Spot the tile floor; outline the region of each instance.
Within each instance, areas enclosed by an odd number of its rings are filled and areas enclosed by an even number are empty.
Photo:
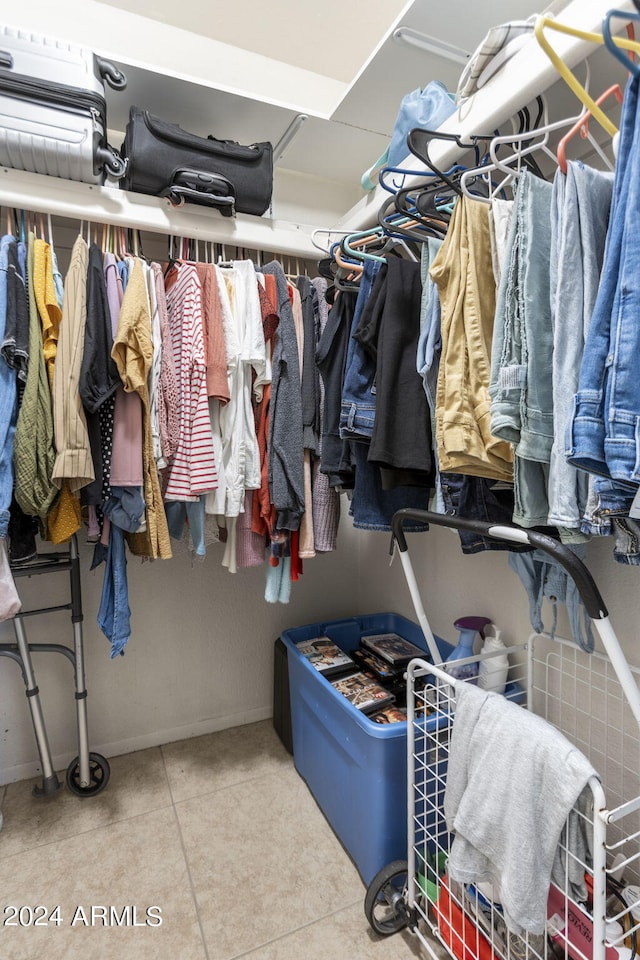
[[[5,818],[0,837],[0,925],[6,917],[5,905],[59,907],[60,925],[0,926],[0,960],[81,960],[231,960],[240,956],[260,960],[401,960],[425,956],[417,940],[406,933],[381,939],[371,931],[363,914],[364,885],[273,730],[270,720],[112,759],[110,784],[94,799],[79,799],[65,789],[43,802],[31,798],[32,780],[0,787],[0,806]],[[128,926],[103,926],[99,913],[91,927],[91,906],[128,907]],[[147,907],[161,907],[162,925],[145,925]]]

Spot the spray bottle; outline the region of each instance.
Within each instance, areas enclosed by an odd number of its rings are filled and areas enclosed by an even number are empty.
[[[478,663],[474,662],[458,666],[457,661],[466,659],[474,655],[473,644],[478,633],[484,640],[484,628],[492,622],[489,618],[478,616],[468,616],[456,620],[454,625],[459,631],[458,643],[446,661],[448,674],[454,678],[473,682],[477,682],[478,672]]]

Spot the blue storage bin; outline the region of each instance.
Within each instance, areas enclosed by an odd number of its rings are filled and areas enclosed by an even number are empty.
[[[288,650],[288,659],[294,763],[341,842],[353,860],[365,884],[369,883],[381,868],[396,859],[407,859],[407,812],[406,721],[381,726],[371,720],[331,686],[297,649],[296,643],[326,635],[347,653],[358,647],[361,635],[394,632],[425,651],[425,659],[430,660],[422,629],[415,623],[395,613],[383,613],[297,627],[284,632],[281,637]],[[443,640],[435,638],[444,660],[453,648]]]

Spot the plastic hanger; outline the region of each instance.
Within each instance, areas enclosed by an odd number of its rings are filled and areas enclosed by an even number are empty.
[[[607,12],[603,20],[602,28],[605,45],[611,54],[623,64],[630,74],[637,76],[640,75],[640,66],[633,60],[633,51],[628,57],[617,44],[611,33],[611,26],[610,21],[614,18],[620,18],[629,21],[640,21],[640,13],[631,13],[614,9]],[[627,31],[629,39],[635,39],[633,24],[629,23],[627,27]]]
[[[610,170],[614,168],[598,143],[588,130],[588,122],[591,116],[590,111],[586,111],[582,116],[559,142],[557,149],[557,159],[560,170],[565,174],[567,173],[566,147],[578,132],[584,140],[588,138],[594,148],[604,163]],[[600,106],[613,95],[620,105],[623,101],[623,91],[618,83],[608,88],[595,102]]]
[[[384,257],[366,251],[365,246],[373,241],[379,242],[382,237],[381,231],[374,231],[369,230],[360,232],[352,233],[344,237],[340,244],[341,250],[347,255],[357,259],[370,260],[376,262],[385,262]]]
[[[542,124],[529,130],[516,134],[495,136],[489,146],[490,162],[477,168],[468,170],[461,177],[460,185],[463,193],[470,198],[491,203],[506,187],[511,187],[525,166],[530,166],[523,161],[537,150],[542,150],[557,164],[557,158],[548,146],[549,134],[584,119],[586,111],[584,109],[576,116]],[[487,187],[486,196],[478,195],[477,191],[471,190],[471,185],[476,177],[484,177]],[[517,142],[521,147],[508,156],[499,158],[499,150],[504,145],[512,145]],[[499,183],[492,183],[491,174],[500,171],[508,175]],[[543,102],[543,118],[546,122],[548,114],[547,103]],[[590,70],[587,62],[586,84],[590,82]],[[533,141],[526,146],[522,145],[528,141]]]
[[[451,172],[440,170],[431,158],[429,152],[429,147],[433,140],[442,140],[455,143],[460,149],[465,151],[474,150],[476,166],[480,161],[481,157],[485,151],[480,152],[479,143],[489,143],[494,135],[488,136],[475,135],[468,137],[466,141],[458,134],[428,130],[421,128],[415,128],[408,133],[407,144],[412,154],[420,160],[445,184],[452,190],[460,195],[460,191],[453,173],[466,169],[457,163]]]
[[[615,125],[600,108],[596,102],[587,92],[567,65],[552,47],[543,32],[546,28],[596,44],[602,45],[606,43],[604,35],[580,30],[558,22],[547,16],[538,16],[535,21],[534,34],[538,43],[549,58],[557,71],[565,82],[587,109],[591,112],[592,116],[605,130],[612,137],[618,132]],[[610,37],[611,43],[622,49],[640,53],[640,44],[628,37]],[[622,17],[629,19],[630,14],[620,13]]]

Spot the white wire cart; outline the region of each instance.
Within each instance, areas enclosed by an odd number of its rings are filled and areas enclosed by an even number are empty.
[[[416,611],[427,639],[433,638],[417,589],[402,527],[404,520],[473,530],[486,536],[528,543],[554,556],[574,578],[605,652],[586,653],[569,640],[532,633],[525,642],[509,647],[510,681],[504,694],[554,726],[589,759],[599,776],[588,779],[588,804],[574,809],[591,837],[591,850],[580,859],[563,830],[559,841],[564,869],[564,881],[555,874],[548,891],[546,928],[541,935],[510,933],[490,883],[460,884],[448,878],[447,863],[454,838],[446,826],[444,803],[451,742],[455,721],[456,689],[463,681],[453,679],[440,664],[414,659],[407,670],[408,857],[384,867],[368,886],[364,910],[373,929],[384,936],[408,927],[433,960],[440,960],[444,951],[457,960],[630,960],[638,953],[640,921],[640,696],[638,687],[639,669],[628,665],[608,618],[606,607],[588,569],[568,550],[551,538],[518,528],[498,526],[420,511],[402,510],[394,516],[392,548],[398,547]],[[585,899],[578,900],[568,877],[577,871],[584,877]]]

